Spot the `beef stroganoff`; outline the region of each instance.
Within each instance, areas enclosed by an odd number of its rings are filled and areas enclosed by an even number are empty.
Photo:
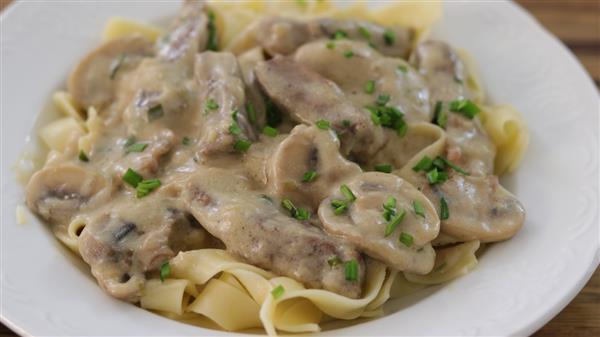
[[[428,29],[440,15],[439,3],[401,3],[370,11],[362,2],[338,9],[327,1],[227,3],[187,0],[167,30],[116,17],[107,24],[103,44],[84,57],[71,72],[66,90],[55,93],[54,102],[66,116],[40,128],[40,136],[50,150],[44,166],[31,177],[26,187],[27,206],[48,223],[57,238],[83,258],[102,289],[110,295],[180,321],[230,330],[264,328],[267,333],[319,331],[322,321],[382,316],[384,302],[430,285],[444,283],[469,272],[477,263],[477,251],[485,244],[512,238],[525,222],[525,210],[517,198],[499,184],[498,175],[516,169],[529,140],[520,112],[508,105],[491,105],[486,100],[474,64],[466,52],[428,37]]]

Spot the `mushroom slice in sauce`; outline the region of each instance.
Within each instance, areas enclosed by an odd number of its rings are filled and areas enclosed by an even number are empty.
[[[359,175],[347,182],[347,186],[355,196],[355,201],[349,201],[345,195],[339,191],[323,201],[319,208],[319,217],[326,231],[356,245],[360,249],[370,256],[382,261],[396,269],[421,274],[429,273],[434,265],[435,253],[430,243],[439,234],[440,222],[434,207],[426,197],[408,182],[392,174],[370,172]],[[336,200],[343,200],[347,202],[347,210],[337,214],[333,206]],[[389,219],[385,218],[384,204],[388,204],[393,197],[393,211]],[[403,219],[394,227],[390,227],[390,223],[394,221],[394,216],[399,216],[404,211]],[[415,202],[419,204],[420,214],[415,213]],[[386,235],[386,231],[390,228],[394,228]]]
[[[398,26],[386,27],[363,21],[322,18],[306,21],[295,20],[290,18],[278,17],[267,17],[249,27],[238,44],[233,46],[234,51],[247,48],[249,39],[265,49],[271,55],[289,55],[302,45],[315,39],[328,38],[345,38],[367,42],[383,54],[394,57],[406,57],[414,34],[412,30]]]
[[[118,87],[118,79],[124,73],[137,67],[142,58],[152,56],[153,52],[152,43],[148,40],[140,36],[132,36],[108,41],[90,53],[78,64],[70,75],[68,81],[68,89],[77,105],[81,108],[85,109],[92,106],[99,110],[111,103]]]
[[[459,174],[453,174],[449,180],[442,184],[433,186],[425,185],[422,190],[436,206],[436,209],[440,210],[440,201],[442,197],[447,201],[449,215],[448,219],[442,220],[442,232],[463,241],[472,240],[479,240],[483,242],[490,242],[504,240],[513,236],[523,225],[525,218],[525,210],[517,198],[500,185],[497,177],[493,176],[478,177]]]
[[[446,151],[448,159],[459,165],[472,174],[479,175],[485,175],[493,173],[496,150],[495,146],[483,128],[477,117],[470,119],[455,112],[448,111],[448,103],[454,100],[469,99],[471,95],[464,84],[467,75],[465,67],[456,52],[446,43],[439,41],[424,41],[417,46],[411,60],[427,80],[431,94],[431,103],[433,107],[438,101],[444,103],[443,108],[448,112],[448,118],[446,128],[448,135],[448,142]]]
[[[294,55],[294,60],[310,68],[338,85],[355,106],[359,107],[374,106],[379,95],[389,95],[387,106],[393,106],[403,112],[408,122],[431,122],[432,116],[429,101],[429,92],[423,76],[406,62],[397,58],[385,57],[365,43],[346,39],[334,41],[334,49],[325,39],[311,42],[300,47]],[[346,57],[348,51],[352,51],[353,57]]]
[[[205,11],[206,9],[205,2],[196,0],[185,0],[178,17],[170,28],[167,34],[158,40],[156,45],[158,57],[170,62],[178,60],[192,64],[196,53],[200,52],[206,49],[208,38],[207,26],[208,24],[208,18]]]
[[[252,264],[295,279],[310,287],[326,289],[351,298],[360,298],[365,273],[365,265],[360,253],[352,246],[329,236],[320,229],[306,222],[299,221],[291,217],[274,199],[262,197],[260,193],[252,191],[246,178],[231,170],[208,168],[199,170],[184,186],[182,197],[188,205],[191,212],[208,232],[223,241],[228,250]],[[336,257],[342,261],[356,260],[359,266],[356,280],[346,280],[343,265],[331,266],[327,261]]]
[[[288,59],[276,58],[258,65],[255,69],[255,73],[262,88],[275,104],[288,113],[291,119],[308,124],[313,124],[320,120],[328,121],[341,138],[342,152],[346,154],[351,153],[358,160],[364,160],[383,146],[386,140],[381,127],[374,125],[367,113],[356,108],[333,82],[321,76],[308,68]]]
[[[249,122],[245,106],[245,90],[241,72],[235,56],[230,53],[218,53],[209,51],[198,55],[196,60],[195,71],[200,100],[200,105],[197,113],[202,116],[201,125],[199,132],[201,136],[199,145],[202,153],[208,155],[225,152],[234,152],[234,142],[239,139],[250,140],[256,140],[256,135],[252,126]],[[233,131],[232,125],[236,125],[239,130]]]
[[[280,143],[273,154],[267,168],[269,185],[274,194],[281,198],[288,198],[299,205],[306,206],[316,210],[320,202],[327,197],[332,189],[338,187],[341,182],[362,172],[358,165],[345,159],[339,152],[339,141],[332,130],[322,130],[315,126],[298,125],[292,130],[291,134]]]
[[[110,194],[111,187],[108,181],[101,176],[91,171],[75,165],[65,164],[56,166],[47,167],[35,173],[31,178],[26,188],[26,201],[29,208],[54,225],[66,227],[73,216],[84,209],[106,200]]]
[[[128,196],[120,197],[118,202],[99,209],[86,217],[87,223],[79,238],[79,250],[83,259],[91,266],[92,273],[102,287],[113,296],[133,302],[139,300],[145,279],[145,273],[157,271],[163,263],[183,250],[197,249],[205,246],[208,236],[191,215],[181,210],[176,200],[157,193],[139,200],[132,199]]]

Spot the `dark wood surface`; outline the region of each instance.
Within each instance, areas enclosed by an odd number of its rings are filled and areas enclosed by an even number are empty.
[[[578,58],[590,74],[596,85],[600,87],[600,0],[518,0],[517,2],[532,14],[549,30],[561,40]],[[533,335],[536,337],[589,336],[600,336],[600,270],[598,268],[588,283],[569,305],[547,324]],[[0,337],[16,336],[11,330],[0,323]],[[12,0],[0,0],[0,11],[4,8]]]

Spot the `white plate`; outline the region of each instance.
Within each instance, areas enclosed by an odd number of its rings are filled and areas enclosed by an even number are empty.
[[[465,277],[410,298],[390,303],[386,317],[325,333],[349,335],[520,335],[532,333],[556,314],[576,295],[596,268],[599,260],[598,211],[598,92],[581,66],[565,48],[516,5],[506,2],[446,3],[444,17],[435,30],[435,35],[471,52],[480,65],[484,82],[493,101],[512,103],[523,112],[530,128],[531,144],[521,168],[503,182],[520,198],[527,210],[527,221],[521,232],[512,240],[492,246],[484,255],[476,269]],[[146,21],[155,21],[176,13],[179,4],[171,2],[79,2],[18,2],[2,13],[1,110],[2,139],[1,292],[1,316],[4,323],[23,335],[225,335],[229,333],[202,329],[166,319],[111,298],[102,292],[88,272],[88,268],[69,254],[31,214],[24,225],[15,224],[15,207],[23,202],[22,187],[16,182],[11,168],[25,147],[24,140],[30,132],[38,114],[47,104],[52,91],[64,86],[64,79],[71,68],[85,53],[98,44],[104,22],[111,16],[120,15]]]

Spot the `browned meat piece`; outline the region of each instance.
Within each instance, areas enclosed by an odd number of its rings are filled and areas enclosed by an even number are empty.
[[[291,119],[308,124],[313,124],[320,120],[328,120],[341,139],[342,151],[345,155],[351,153],[357,161],[363,161],[382,147],[386,140],[381,127],[374,125],[367,113],[358,109],[346,98],[337,85],[298,63],[284,58],[276,58],[258,65],[255,70],[257,78],[264,91],[276,105],[288,113]]]
[[[190,0],[186,0],[181,8],[179,16],[173,24],[167,34],[160,39],[157,44],[157,53],[159,57],[170,62],[180,60],[192,64],[196,53],[203,51],[206,47],[208,36],[207,28],[208,22],[208,18],[205,11],[205,5],[204,1]]]
[[[198,171],[195,175],[183,188],[182,198],[188,205],[191,212],[207,231],[224,242],[228,250],[252,264],[295,279],[310,287],[326,289],[351,298],[360,298],[365,272],[365,264],[359,252],[351,246],[326,235],[322,230],[308,223],[293,219],[275,200],[262,197],[260,193],[249,191],[247,179],[237,176],[234,171],[209,168]],[[346,280],[343,264],[332,266],[327,262],[336,257],[341,261],[355,260],[358,265],[358,276],[356,280]]]

